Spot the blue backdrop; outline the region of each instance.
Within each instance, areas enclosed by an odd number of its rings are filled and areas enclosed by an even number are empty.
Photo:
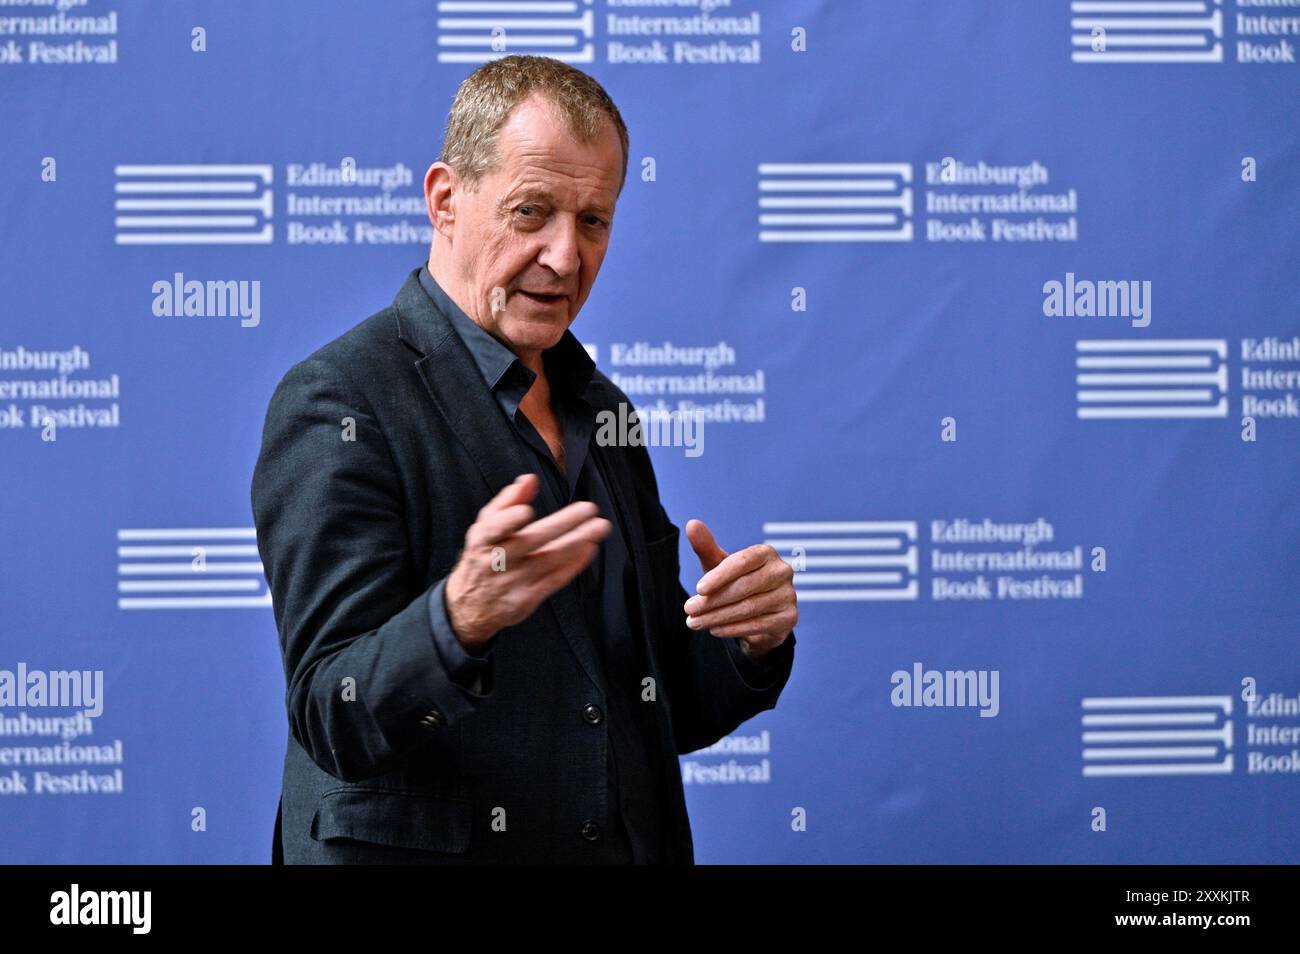
[[[781,703],[711,750],[681,758],[699,862],[1292,862],[1300,860],[1300,663],[1297,659],[1300,265],[1296,40],[1300,3],[938,0],[934,3],[578,0],[502,11],[478,2],[0,0],[0,582],[0,859],[10,862],[266,862],[285,746],[284,676],[253,537],[248,487],[269,394],[289,365],[388,303],[429,246],[420,188],[458,82],[497,47],[562,57],[598,77],[630,126],[630,167],[603,270],[573,330],[638,405],[705,410],[705,453],[651,449],[670,518],[706,520],[725,549],[771,541],[799,570],[798,661]],[[84,674],[91,696],[36,692],[48,672]],[[683,582],[692,589],[699,565],[683,539]]]

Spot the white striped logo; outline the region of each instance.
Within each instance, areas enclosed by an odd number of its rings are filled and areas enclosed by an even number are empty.
[[[594,59],[594,16],[589,0],[441,0],[437,4],[438,51],[437,60],[441,63],[482,63],[516,53],[545,56],[569,63],[592,63]]]
[[[1220,339],[1095,339],[1076,342],[1077,417],[1083,419],[1225,418],[1228,411],[1227,341]]]
[[[1223,62],[1223,16],[1220,0],[1075,0],[1071,4],[1071,25],[1072,61],[1078,63],[1217,63]]]
[[[115,166],[115,243],[121,245],[193,245],[270,244],[273,239],[273,193],[270,187],[274,176],[272,165],[191,164],[173,165],[135,165]]]
[[[873,522],[842,522],[768,522],[763,524],[764,542],[773,547],[795,570],[794,584],[800,601],[841,601],[916,600],[918,595],[917,523],[913,521]]]
[[[759,240],[763,242],[911,242],[913,235],[912,165],[905,163],[760,163],[758,167],[759,211]]]
[[[256,530],[248,528],[168,529],[121,529],[117,535],[119,609],[130,610],[262,608],[272,606],[256,544]]]
[[[1228,774],[1233,771],[1232,696],[1154,696],[1150,697],[1095,697],[1082,699],[1083,776],[1154,776]]]

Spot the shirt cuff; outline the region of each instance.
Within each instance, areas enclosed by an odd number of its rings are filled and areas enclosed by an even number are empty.
[[[459,641],[450,622],[445,605],[446,577],[430,591],[428,604],[430,627],[437,653],[450,679],[460,687],[476,695],[482,695],[485,679],[490,686],[491,651],[494,640],[490,640],[486,649],[482,654],[471,654]]]

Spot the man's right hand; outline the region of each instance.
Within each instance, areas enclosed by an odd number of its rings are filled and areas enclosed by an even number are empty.
[[[464,549],[448,578],[444,595],[448,618],[457,637],[470,653],[478,651],[501,629],[525,620],[548,597],[564,587],[594,559],[600,544],[614,526],[609,520],[598,516],[597,504],[586,501],[575,502],[542,519],[534,520],[534,509],[529,504],[539,489],[539,477],[525,472],[487,503],[466,533]]]

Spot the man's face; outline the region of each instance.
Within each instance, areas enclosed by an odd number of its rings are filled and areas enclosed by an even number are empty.
[[[517,353],[540,352],[555,345],[581,309],[593,285],[608,246],[623,161],[621,145],[612,121],[607,121],[600,136],[590,145],[574,141],[546,100],[535,95],[517,105],[499,133],[499,166],[482,177],[476,192],[466,192],[458,182],[453,194],[454,218],[449,269],[456,277],[465,300],[458,302],[474,320]]]

